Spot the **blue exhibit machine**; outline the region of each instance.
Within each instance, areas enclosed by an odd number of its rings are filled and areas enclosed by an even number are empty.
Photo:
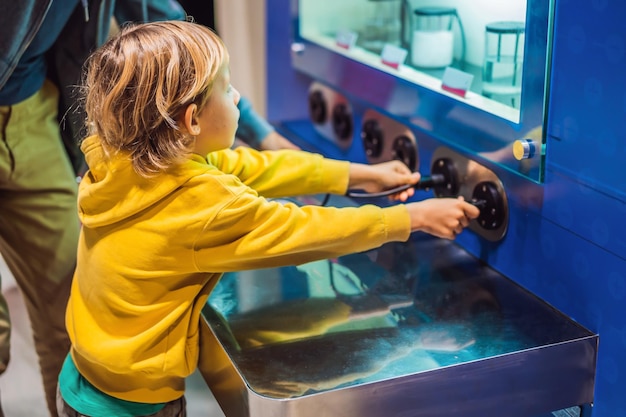
[[[471,0],[267,0],[267,116],[280,132],[303,148],[336,158],[369,164],[397,158],[422,175],[423,182],[413,199],[462,196],[478,205],[482,213],[453,243],[415,232],[409,242],[386,245],[369,252],[288,267],[226,274],[214,289],[204,310],[205,328],[200,369],[227,417],[267,416],[564,417],[626,417],[626,319],[626,128],[626,28],[621,21],[626,9],[621,0]],[[308,196],[283,203],[333,205],[390,204],[385,198],[362,195],[354,189],[350,196]]]

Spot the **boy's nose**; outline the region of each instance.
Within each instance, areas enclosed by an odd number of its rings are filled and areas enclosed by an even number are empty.
[[[234,91],[234,92],[233,96],[235,105],[237,105],[239,103],[241,96],[241,95],[238,90],[233,87]]]

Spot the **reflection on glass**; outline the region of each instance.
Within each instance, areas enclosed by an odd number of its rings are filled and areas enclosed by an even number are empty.
[[[215,288],[204,311],[204,316],[248,385],[257,393],[277,398],[290,398],[457,365],[562,341],[585,334],[583,330],[572,324],[549,307],[478,262],[451,242],[427,238],[422,241],[386,245],[377,250],[296,266],[226,274]],[[279,287],[268,285],[268,281],[280,283]]]
[[[398,18],[398,5],[401,0],[368,0],[371,4],[369,8],[371,11],[371,15],[367,17],[365,24],[359,35],[360,43],[364,48],[376,53],[380,54],[385,44],[399,44],[401,24]]]
[[[368,65],[390,72],[384,65],[380,65],[380,54],[386,44],[402,47],[409,53],[401,71],[394,74],[427,88],[446,94],[441,88],[443,73],[448,66],[465,72],[474,78],[468,96],[461,98],[472,105],[516,123],[520,122],[520,106],[527,0],[445,0],[299,0],[299,31],[302,38],[347,55]],[[337,34],[346,32],[354,33],[357,37],[356,45],[350,49],[337,48],[336,40]]]
[[[511,106],[519,108],[521,93],[523,55],[525,22],[505,21],[491,23],[486,26],[485,53],[483,72],[483,95],[493,98],[505,103],[510,100]]]

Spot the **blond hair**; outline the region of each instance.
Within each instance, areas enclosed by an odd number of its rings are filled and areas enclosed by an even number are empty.
[[[98,134],[107,153],[128,151],[135,171],[140,175],[149,177],[184,159],[192,149],[193,137],[181,129],[177,120],[188,105],[194,102],[202,110],[207,101],[220,68],[228,63],[228,54],[221,39],[208,28],[191,22],[168,21],[149,23],[123,27],[120,32],[92,54],[87,63],[87,71],[84,84],[85,92],[85,106],[89,134]]]

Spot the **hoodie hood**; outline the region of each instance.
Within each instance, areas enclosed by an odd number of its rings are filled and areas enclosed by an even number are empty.
[[[111,225],[135,215],[168,198],[194,176],[210,169],[206,161],[198,155],[192,155],[185,164],[185,169],[174,167],[163,173],[150,178],[143,177],[134,172],[129,152],[120,152],[113,154],[108,154],[103,148],[99,137],[92,136],[85,139],[81,145],[89,169],[81,181],[79,188],[78,209],[81,222],[88,227],[98,227]]]

